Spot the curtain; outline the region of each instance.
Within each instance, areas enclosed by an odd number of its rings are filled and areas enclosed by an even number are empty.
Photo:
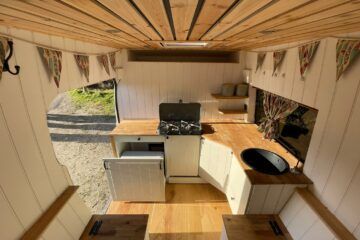
[[[255,72],[261,67],[263,63],[266,56],[266,53],[258,53],[257,56],[257,64]]]
[[[320,41],[316,41],[316,42],[311,43],[298,47],[299,56],[300,66],[300,73],[303,78],[306,71],[310,65],[313,58],[319,45]]]
[[[60,51],[53,50],[40,47],[37,47],[42,59],[44,64],[48,70],[50,74],[50,77],[54,80],[57,87],[59,88],[62,66],[62,52]]]
[[[286,53],[286,50],[281,50],[283,51],[277,51],[273,53],[273,74],[272,74],[273,76],[275,72],[281,65],[283,60]]]
[[[97,56],[97,58],[99,62],[104,68],[108,75],[110,75],[109,64],[108,58],[107,55],[101,55]]]
[[[1,80],[3,69],[4,64],[6,55],[8,48],[8,39],[4,37],[0,37],[0,80]]]
[[[115,66],[116,62],[115,57],[115,52],[111,52],[113,53],[109,53],[110,64],[111,64],[113,70],[115,71]]]
[[[336,53],[337,71],[337,75],[336,77],[338,81],[341,76],[342,74],[350,65],[356,58],[358,55],[360,51],[360,40],[338,40],[336,48]]]
[[[264,139],[274,139],[278,138],[280,133],[279,130],[279,120],[286,117],[294,111],[299,105],[295,102],[290,100],[276,95],[268,92],[264,92],[263,106],[264,106],[265,117],[262,121],[258,128],[260,132],[263,132]]]
[[[76,61],[78,66],[81,73],[85,75],[87,82],[89,82],[89,56],[83,55],[74,55],[74,57]]]

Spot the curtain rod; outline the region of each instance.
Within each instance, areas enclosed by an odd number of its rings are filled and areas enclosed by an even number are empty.
[[[264,53],[272,52],[277,51],[287,50],[293,48],[299,47],[315,42],[320,41],[324,39],[326,39],[324,38],[320,38],[313,40],[309,41],[299,44],[290,47],[280,48],[275,50],[261,51],[245,51],[247,52]],[[335,38],[343,40],[360,40],[360,38],[342,37],[330,36],[326,38],[329,38]]]
[[[112,51],[104,53],[90,53],[75,51],[68,50],[59,48],[51,47],[47,45],[43,44],[33,41],[28,40],[23,38],[17,37],[15,37],[11,35],[3,33],[0,33],[0,37],[1,36],[5,37],[22,41],[33,44],[37,46],[49,49],[54,50],[71,53],[81,55],[93,55],[97,56],[98,55],[105,55],[111,53],[115,53],[119,51],[121,50]]]

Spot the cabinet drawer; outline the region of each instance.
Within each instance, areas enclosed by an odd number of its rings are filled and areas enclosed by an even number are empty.
[[[139,136],[133,135],[135,136],[116,136],[114,137],[116,142],[164,142],[164,136],[145,136],[137,135]]]

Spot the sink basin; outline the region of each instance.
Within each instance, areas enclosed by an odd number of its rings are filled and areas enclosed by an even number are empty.
[[[270,151],[262,149],[256,148],[249,148],[241,152],[241,157],[244,162],[250,167],[253,169],[262,173],[273,175],[280,175],[285,173],[289,171],[289,165],[285,159],[284,159],[280,156]]]

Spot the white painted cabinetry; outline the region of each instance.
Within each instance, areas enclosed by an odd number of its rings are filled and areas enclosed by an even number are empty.
[[[231,166],[228,183],[226,190],[226,194],[231,210],[233,214],[244,214],[246,210],[247,205],[251,190],[252,187],[250,182],[240,164],[234,155],[231,160]]]
[[[206,139],[202,139],[201,142],[200,160],[199,167],[199,176],[223,192],[225,191],[231,164],[231,159],[233,154],[230,148],[215,142]]]
[[[164,156],[163,152],[145,151],[127,151],[122,154],[120,158],[116,158],[104,159],[104,165],[109,184],[110,190],[112,195],[113,201],[139,201],[143,202],[161,201],[165,201],[165,184],[166,180],[164,174]]]
[[[166,167],[166,177],[198,177],[200,140],[200,136],[191,135],[187,136],[182,135],[180,136],[167,136],[165,140],[165,145]]]

